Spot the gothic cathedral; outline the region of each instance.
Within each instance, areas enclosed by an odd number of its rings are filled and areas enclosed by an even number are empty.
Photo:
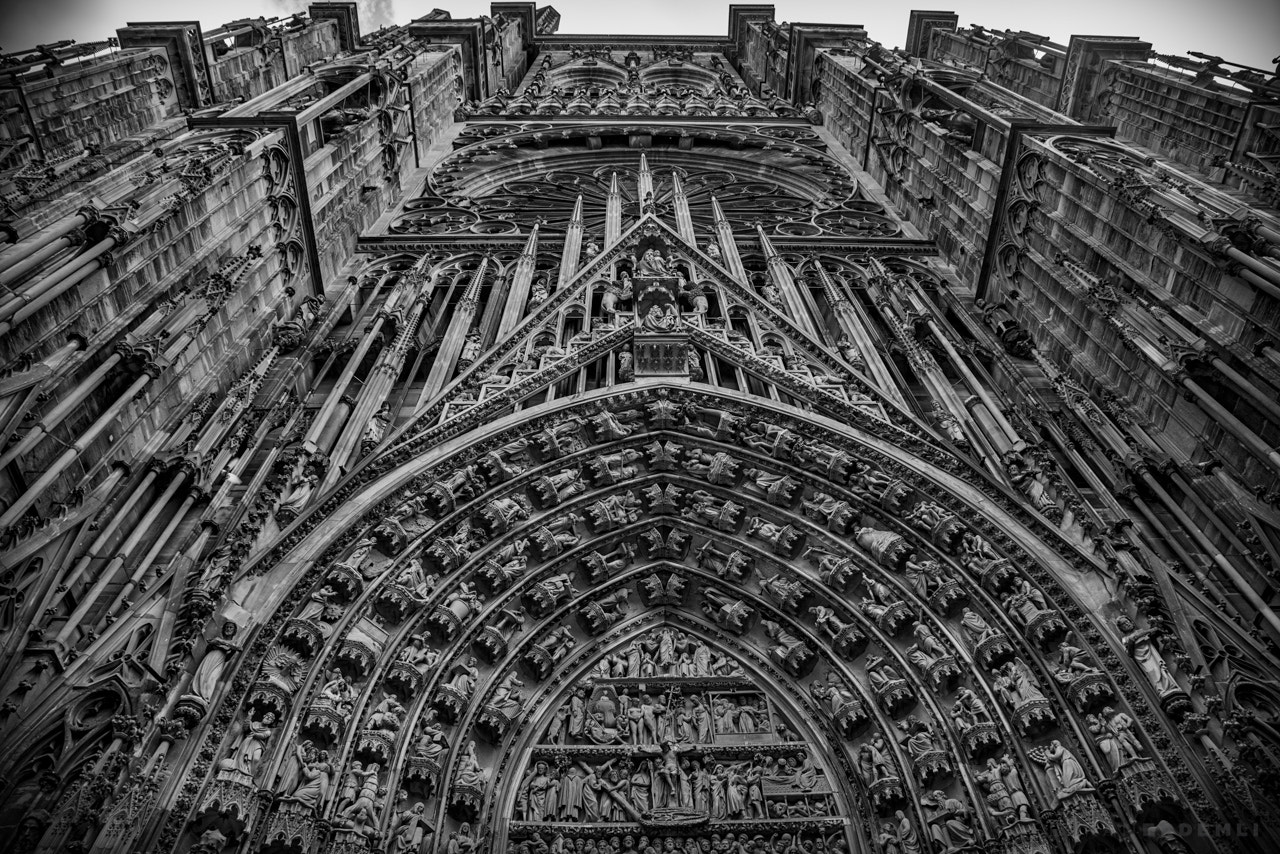
[[[1086,854],[1243,854],[1280,850],[1280,89],[1275,74],[1210,56],[1167,56],[1134,36],[1047,36],[960,26],[953,12],[911,11],[903,49],[882,47],[858,24],[778,24],[773,5],[729,5],[724,36],[560,35],[557,10],[521,0],[465,20],[439,10],[403,25],[362,32],[356,2],[317,2],[292,17],[239,20],[209,32],[193,21],[129,23],[104,43],[61,42],[0,56],[0,852],[4,854]]]

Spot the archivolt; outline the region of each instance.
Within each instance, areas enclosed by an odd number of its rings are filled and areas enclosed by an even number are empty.
[[[650,625],[676,624],[734,653],[806,730],[827,742],[823,765],[847,781],[838,802],[864,816],[902,809],[926,828],[921,806],[905,794],[952,778],[987,837],[1001,833],[1002,814],[985,808],[980,761],[1001,749],[1028,768],[1033,742],[1054,737],[1070,748],[1096,780],[1104,767],[1079,719],[1109,704],[1142,715],[1149,706],[1133,682],[1123,691],[1097,669],[1087,681],[1053,671],[1055,644],[1068,636],[1083,662],[1115,673],[1124,666],[1094,624],[1056,580],[1090,565],[1043,521],[1021,510],[976,473],[949,473],[873,435],[792,407],[648,380],[582,395],[507,417],[443,443],[350,496],[324,527],[303,538],[278,567],[255,567],[288,593],[256,640],[216,720],[226,723],[233,705],[258,720],[271,708],[285,721],[275,744],[295,744],[300,734],[333,742],[335,771],[357,759],[391,766],[379,783],[393,792],[403,786],[426,803],[435,828],[475,816],[496,829],[509,814],[517,763],[547,726],[554,704],[594,660]],[[491,655],[485,671],[452,706],[441,687],[504,609],[533,616]],[[520,667],[538,676],[525,713],[504,721],[489,714],[495,690]],[[949,704],[966,676],[993,719],[989,737],[980,738],[953,718]],[[321,690],[336,667],[357,687],[342,718],[365,723],[345,733],[328,725]],[[587,607],[624,586],[642,599],[592,641]],[[797,646],[717,618],[726,596],[780,627]],[[890,759],[898,788],[853,774],[863,746],[877,739]],[[451,723],[446,749],[426,764],[413,754],[417,734],[432,726],[429,708]],[[468,795],[459,770],[471,740],[487,743],[480,760],[491,770],[482,797]],[[1020,660],[1045,697],[1028,705],[1001,686],[1001,669]],[[535,647],[562,629],[579,641],[580,651],[537,665]],[[269,830],[339,816],[334,796],[315,815],[282,817],[280,804],[259,825]],[[312,662],[293,685],[262,661],[291,652]],[[931,728],[934,752],[897,745],[899,725]],[[370,725],[390,695],[407,706],[389,735]],[[991,629],[984,639],[962,632],[956,611],[965,603]],[[252,773],[269,790],[289,755],[280,749]],[[1053,778],[1032,778],[1026,792],[1039,808],[1052,807]],[[823,703],[833,685],[857,700],[841,710]],[[1171,784],[1140,808],[1158,812],[1171,804]],[[1103,809],[1090,834],[1106,838],[1110,821]],[[371,820],[390,822],[396,805],[384,802]],[[332,611],[296,608],[319,595]],[[197,824],[209,820],[206,800],[196,802]],[[927,635],[939,644],[928,656],[917,655]],[[1164,780],[1163,760],[1150,761],[1150,774]],[[207,736],[212,749],[225,731],[215,725]],[[640,544],[631,558],[619,553],[621,544]],[[429,634],[434,655],[417,654]],[[213,782],[226,804],[227,782]]]

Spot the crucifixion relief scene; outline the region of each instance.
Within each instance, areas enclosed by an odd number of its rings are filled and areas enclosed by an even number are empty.
[[[194,21],[120,22],[108,40],[47,43],[0,58],[0,854],[1259,854],[1280,849],[1280,89],[1275,72],[1205,54],[1169,55],[1138,35],[1049,35],[963,24],[955,12],[903,10],[892,49],[854,23],[785,23],[773,5],[724,4],[720,35],[563,34],[557,9],[517,0],[470,18],[439,10],[375,29],[356,2],[321,2],[211,28]]]

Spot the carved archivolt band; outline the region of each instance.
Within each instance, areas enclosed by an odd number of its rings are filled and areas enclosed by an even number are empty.
[[[352,496],[276,565],[252,567],[286,592],[214,709],[206,748],[219,759],[185,782],[197,826],[250,786],[276,791],[275,801],[244,807],[258,832],[303,832],[323,817],[346,834],[381,825],[415,802],[434,828],[471,826],[499,846],[548,821],[566,835],[605,833],[580,824],[614,785],[617,829],[669,825],[678,837],[701,826],[766,830],[779,821],[824,840],[850,813],[928,825],[938,784],[956,779],[967,803],[953,833],[980,839],[1044,838],[1039,811],[1067,805],[1081,839],[1115,834],[1092,784],[1110,775],[1126,783],[1122,796],[1155,789],[1131,808],[1153,816],[1172,805],[1165,761],[1138,732],[1156,700],[1140,679],[1119,684],[1102,672],[1123,672],[1117,646],[1051,577],[1091,566],[1050,529],[970,473],[966,480],[863,430],[794,408],[651,379],[571,398],[481,425],[399,467]],[[711,709],[741,709],[752,727],[766,714],[775,732],[719,733],[703,744],[690,720]],[[1107,741],[1087,737],[1086,721],[1107,729],[1117,715],[1134,724],[1126,763],[1113,763]],[[283,791],[323,765],[332,787],[322,800]],[[377,794],[367,803],[342,792],[376,767]],[[578,694],[608,723],[569,725]],[[291,747],[304,741],[328,760],[294,759]],[[570,805],[546,797],[567,784],[575,795]],[[825,782],[801,790],[791,779]],[[649,802],[641,811],[623,790]]]

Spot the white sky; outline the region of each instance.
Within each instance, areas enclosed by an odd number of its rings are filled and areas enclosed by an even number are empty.
[[[847,0],[781,0],[775,3],[777,21],[863,24],[872,37],[893,48],[904,41],[910,8],[945,9],[959,13],[961,26],[976,23],[997,30],[1008,28],[1039,33],[1064,44],[1075,34],[1136,36],[1152,42],[1156,50],[1177,55],[1194,49],[1270,70],[1272,58],[1280,54],[1280,3],[1275,0],[939,0],[855,2]],[[128,21],[198,20],[208,29],[238,18],[287,14],[305,8],[307,0],[39,0],[26,3],[0,0],[0,46],[9,51],[66,38],[84,41],[105,38]],[[555,0],[551,3],[562,15],[561,32],[579,34],[629,33],[725,35],[729,0]],[[461,18],[488,13],[489,2],[476,0],[360,0],[363,28],[372,29],[388,20],[401,24],[438,6]]]

